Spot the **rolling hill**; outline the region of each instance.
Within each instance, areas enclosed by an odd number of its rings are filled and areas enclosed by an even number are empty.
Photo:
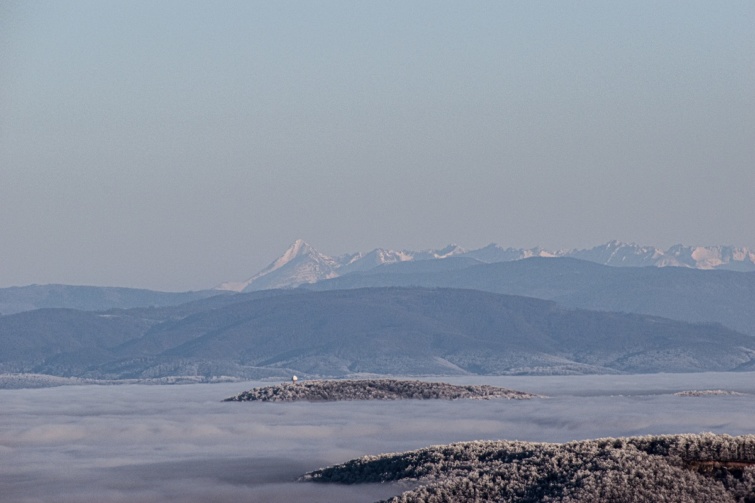
[[[715,324],[691,324],[648,315],[591,311],[563,307],[552,301],[459,289],[391,288],[312,292],[297,290],[263,292],[212,298],[174,307],[94,312],[63,310],[42,310],[0,317],[0,369],[7,372],[30,372],[66,376],[106,378],[140,378],[182,375],[258,377],[275,376],[345,376],[362,373],[407,375],[605,373],[628,372],[675,372],[737,370],[752,365],[755,353],[755,338]]]

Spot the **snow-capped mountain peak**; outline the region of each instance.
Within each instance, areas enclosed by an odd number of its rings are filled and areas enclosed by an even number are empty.
[[[303,240],[297,239],[282,255],[261,271],[244,282],[231,282],[221,284],[217,289],[222,290],[243,291],[290,287],[338,276],[335,272],[339,265],[336,260],[319,252]]]
[[[740,247],[717,245],[719,246],[686,246],[680,244],[672,246],[667,252],[678,261],[680,265],[690,267],[701,269],[717,269],[721,268],[735,270],[746,271],[753,270],[753,264],[755,264],[755,251]]]
[[[440,260],[451,257],[461,257],[485,263],[505,262],[535,257],[569,257],[617,267],[673,266],[703,269],[724,269],[742,271],[755,271],[755,252],[748,249],[729,246],[693,246],[675,245],[666,250],[616,240],[588,249],[579,249],[550,251],[538,247],[526,249],[504,248],[494,243],[482,248],[468,251],[454,244],[438,249],[415,251],[377,248],[367,253],[355,253],[342,255],[335,258],[323,254],[301,239],[297,239],[282,255],[257,274],[245,281],[224,283],[216,288],[222,290],[245,291],[293,287],[356,272],[366,271],[381,266],[403,262]]]
[[[664,256],[664,252],[655,247],[643,246],[632,243],[626,243],[615,240],[602,245],[597,246],[590,249],[582,250],[573,250],[564,254],[565,256],[613,266],[628,266],[637,267],[655,265],[660,265],[656,262]],[[670,263],[663,265],[673,265]]]
[[[298,256],[309,253],[313,252],[315,250],[310,245],[301,239],[297,239],[283,254],[281,257],[272,263],[279,267],[292,260]]]
[[[460,255],[465,253],[468,251],[455,244],[450,244],[440,250],[436,250],[434,253],[437,258],[446,258],[451,256]]]

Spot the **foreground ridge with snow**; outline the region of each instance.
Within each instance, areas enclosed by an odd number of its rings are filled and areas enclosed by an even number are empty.
[[[444,399],[448,400],[465,399],[528,399],[536,397],[531,394],[488,385],[474,385],[458,386],[445,383],[387,379],[376,379],[372,380],[329,380],[292,383],[256,388],[227,399],[224,401],[252,401],[275,402],[308,401],[394,400],[411,399]]]
[[[614,241],[588,249],[577,249],[549,251],[538,247],[526,249],[506,248],[493,244],[474,250],[468,250],[452,244],[441,249],[416,251],[404,250],[375,249],[367,253],[355,253],[332,257],[321,253],[299,238],[281,256],[261,271],[245,281],[223,283],[215,289],[236,292],[295,287],[341,276],[351,273],[368,271],[380,266],[409,262],[451,259],[464,260],[460,265],[506,262],[535,257],[568,257],[616,267],[682,267],[707,270],[718,269],[747,272],[755,271],[755,251],[743,247],[725,246],[693,246],[675,245],[665,250],[654,247]]]
[[[500,502],[505,503],[533,503],[542,501],[566,503],[609,501],[625,503],[654,503],[660,501],[680,503],[750,503],[755,500],[755,435],[738,436],[703,434],[699,435],[672,435],[598,439],[557,444],[507,441],[466,442],[432,447],[404,453],[368,456],[305,474],[304,481],[350,484],[406,480],[419,482],[420,486],[387,501],[393,503],[453,502],[458,503]]]

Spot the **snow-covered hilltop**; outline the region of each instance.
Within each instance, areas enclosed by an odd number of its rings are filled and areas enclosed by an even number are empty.
[[[670,266],[700,269],[722,269],[740,271],[755,271],[755,251],[743,247],[723,246],[693,246],[675,245],[665,250],[654,247],[613,241],[589,249],[547,250],[538,247],[526,249],[518,248],[504,248],[496,244],[473,250],[467,250],[454,244],[435,250],[394,250],[379,248],[366,253],[356,253],[332,257],[322,254],[302,240],[296,240],[281,256],[261,271],[245,281],[223,283],[216,289],[240,292],[292,287],[337,277],[350,273],[367,271],[379,266],[407,262],[427,261],[460,258],[466,259],[470,265],[476,262],[483,263],[507,262],[533,257],[570,257],[610,266],[629,267],[666,267]]]

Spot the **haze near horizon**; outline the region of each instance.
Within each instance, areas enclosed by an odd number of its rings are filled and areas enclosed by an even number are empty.
[[[591,1],[569,3],[457,2],[186,2],[8,1],[0,7],[0,287],[38,283],[88,284],[174,290],[200,289],[250,276],[271,262],[298,237],[330,255],[381,248],[436,249],[450,242],[474,249],[492,242],[511,247],[588,248],[613,239],[653,246],[730,244],[755,248],[752,217],[755,212],[755,95],[755,6],[750,2],[640,2],[629,5]]]

